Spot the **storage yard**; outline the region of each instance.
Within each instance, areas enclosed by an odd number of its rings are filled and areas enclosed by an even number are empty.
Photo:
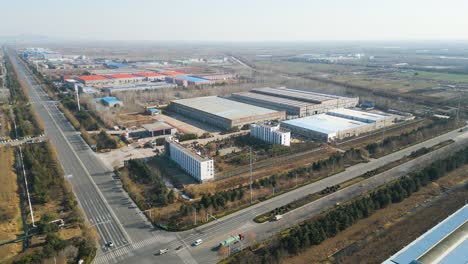
[[[281,120],[285,119],[285,111],[277,111],[261,107],[251,105],[215,96],[208,96],[206,97],[201,97],[186,99],[172,101],[169,107],[172,111],[217,127],[227,130],[236,127],[241,127],[244,125],[263,121],[276,120]]]

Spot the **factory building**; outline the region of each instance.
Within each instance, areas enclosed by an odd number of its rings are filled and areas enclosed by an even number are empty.
[[[136,72],[138,73],[134,73],[134,75],[144,77],[145,79],[145,81],[152,81],[163,80],[165,79],[165,75],[159,73],[153,72]]]
[[[242,102],[272,109],[280,111],[286,111],[287,115],[296,116],[301,117],[311,115],[318,112],[320,105],[313,104],[305,102],[293,100],[285,98],[277,97],[249,92],[241,92],[237,93],[233,93],[230,97],[234,100]]]
[[[260,122],[274,120],[281,120],[285,119],[285,112],[272,110],[235,101],[215,96],[209,96],[205,97],[201,97],[177,100],[172,101],[169,107],[172,111],[208,124],[217,127],[227,130],[236,127],[240,128],[244,125]]]
[[[105,77],[107,77],[113,79],[114,79],[116,84],[122,84],[131,83],[142,82],[145,78],[146,77],[125,73],[117,73],[115,74],[110,74]]]
[[[271,88],[267,87],[263,88],[252,89],[250,94],[242,94],[238,96],[239,99],[248,100],[246,98],[252,102],[261,103],[266,103],[277,108],[288,106],[288,108],[292,107],[300,107],[300,110],[289,110],[292,113],[300,113],[298,114],[293,114],[300,117],[327,112],[327,111],[331,109],[337,108],[354,107],[358,105],[359,101],[359,97],[346,97],[326,94],[286,88],[284,87]],[[253,96],[252,93],[265,95],[270,97]],[[293,100],[291,101],[282,101],[276,98],[283,98]],[[309,105],[305,104],[301,105],[295,101],[309,103]],[[287,108],[283,110],[288,111]]]
[[[166,77],[166,81],[171,82],[171,81],[179,86],[187,87],[188,86],[194,86],[201,85],[210,84],[210,82],[209,80],[197,77],[190,76],[186,76],[182,75],[183,76],[178,75],[180,76],[170,77]]]
[[[250,136],[254,137],[271,144],[277,144],[286,146],[290,146],[290,140],[291,132],[282,128],[281,128],[279,124],[264,124],[258,123],[260,124],[254,124],[250,125]]]
[[[123,106],[123,102],[118,99],[119,98],[107,96],[106,97],[98,98],[99,101],[105,106],[110,107],[114,107]]]
[[[102,91],[110,93],[120,92],[139,91],[146,91],[171,88],[177,87],[177,85],[164,82],[153,82],[151,83],[139,83],[131,84],[133,83],[123,85],[113,86],[104,87],[103,86]]]
[[[347,109],[338,109],[329,111],[325,114],[321,114],[295,119],[283,121],[280,126],[291,130],[293,134],[296,134],[315,139],[328,142],[337,140],[341,140],[350,137],[357,136],[363,133],[369,132],[386,126],[392,125],[396,118],[395,116],[389,115],[384,115]]]
[[[86,85],[98,85],[113,84],[114,82],[114,80],[101,75],[84,75],[74,78],[78,81]]]
[[[167,137],[165,144],[165,151],[166,155],[170,157],[174,161],[185,171],[191,176],[200,182],[206,181],[214,178],[214,160],[200,155],[192,150],[185,147],[171,137]]]
[[[468,248],[468,205],[465,204],[464,206],[425,233],[401,250],[383,262],[382,264],[405,264],[409,263],[416,264],[430,263],[445,264],[463,264],[468,263],[468,256],[467,252]]]

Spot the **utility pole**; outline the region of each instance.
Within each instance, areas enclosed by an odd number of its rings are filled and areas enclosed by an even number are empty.
[[[386,123],[385,125],[386,120],[384,118],[383,123],[384,123],[382,131],[382,148],[384,145],[384,139],[385,135]]]
[[[252,179],[253,181],[252,172],[252,149],[253,148],[249,147],[250,157],[250,204],[252,204],[253,195],[252,192],[252,182],[253,184]]]
[[[80,106],[79,93],[77,84],[75,82],[74,86],[74,90],[76,94],[77,106],[78,111],[81,111]]]
[[[460,94],[458,102],[457,112],[456,119],[458,123],[459,120],[460,107],[461,103],[461,96],[462,98],[461,94]]]

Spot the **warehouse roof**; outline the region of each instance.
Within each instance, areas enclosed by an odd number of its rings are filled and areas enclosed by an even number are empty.
[[[274,110],[269,109],[255,106],[231,100],[215,96],[209,96],[205,97],[201,97],[186,99],[176,100],[172,102],[179,104],[199,110],[204,112],[213,114],[230,120],[243,118],[251,116],[269,114],[279,112]]]
[[[320,103],[325,101],[343,98],[347,98],[344,97],[333,95],[319,93],[308,91],[292,89],[281,87],[273,88],[268,87],[262,88],[252,89],[252,92],[266,94],[281,97],[286,97],[297,100],[315,103]]]
[[[371,112],[361,111],[351,109],[341,108],[336,108],[338,109],[329,110],[328,113],[330,115],[335,115],[347,118],[347,117],[352,118],[368,123],[376,122],[377,121],[388,117],[388,115],[383,114],[379,114]]]
[[[148,131],[159,131],[164,130],[173,129],[173,127],[166,123],[162,121],[158,121],[150,124],[146,124],[142,125],[143,128]]]
[[[165,72],[160,72],[161,74],[168,75],[176,76],[177,75],[186,75],[186,73],[174,71],[163,71]]]
[[[81,75],[83,76],[78,76],[77,78],[83,81],[91,81],[104,80],[108,80],[108,78],[104,76],[100,75]]]
[[[99,100],[106,102],[110,104],[112,103],[116,103],[121,102],[118,98],[114,97],[106,96],[107,97],[103,97]]]
[[[137,78],[141,76],[136,76],[132,74],[124,73],[115,73],[117,74],[112,74],[106,75],[114,79],[126,79]]]
[[[237,96],[251,98],[265,101],[272,102],[284,105],[298,107],[306,107],[312,104],[310,103],[284,98],[261,94],[249,92],[241,92],[237,93],[233,93],[233,96]]]
[[[282,123],[310,130],[316,131],[327,134],[331,134],[339,132],[339,131],[353,128],[366,125],[366,123],[347,119],[329,115],[325,114],[316,115],[295,119],[284,121]]]
[[[209,80],[202,78],[190,76],[177,76],[176,79],[188,81],[197,83],[200,82],[208,82]]]
[[[138,72],[134,74],[140,76],[145,77],[153,77],[162,76],[164,75],[159,73],[153,72]]]
[[[457,264],[468,263],[468,254],[466,254],[468,247],[468,205],[466,205],[434,227],[397,253],[385,261],[384,264],[422,263]]]

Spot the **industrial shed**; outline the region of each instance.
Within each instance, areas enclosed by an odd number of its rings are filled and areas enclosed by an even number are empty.
[[[281,127],[290,129],[293,134],[301,135],[307,137],[327,142],[342,139],[349,137],[356,136],[362,133],[372,130],[372,128],[366,123],[347,119],[325,114],[319,114],[311,116],[295,119],[284,121],[281,123]]]
[[[254,89],[249,92],[241,92],[232,94],[232,99],[238,101],[281,111],[286,111],[288,115],[292,116],[301,117],[324,113],[332,109],[340,107],[353,107],[358,104],[359,98],[355,97],[352,98],[306,91],[284,88],[285,87],[271,88],[267,87]]]
[[[285,111],[277,111],[247,104],[215,96],[208,96],[206,97],[201,97],[186,99],[172,101],[170,105],[170,109],[175,112],[200,121],[226,130],[235,127],[241,127],[244,125],[263,121],[274,120],[283,120],[285,117]]]
[[[308,91],[292,89],[281,87],[273,88],[267,87],[265,88],[257,88],[250,91],[254,93],[268,95],[274,97],[284,98],[293,100],[298,101],[310,103],[316,105],[311,107],[316,109],[311,109],[312,112],[309,114],[315,114],[322,113],[334,108],[354,107],[358,105],[359,101],[359,97],[348,97],[326,94]]]

